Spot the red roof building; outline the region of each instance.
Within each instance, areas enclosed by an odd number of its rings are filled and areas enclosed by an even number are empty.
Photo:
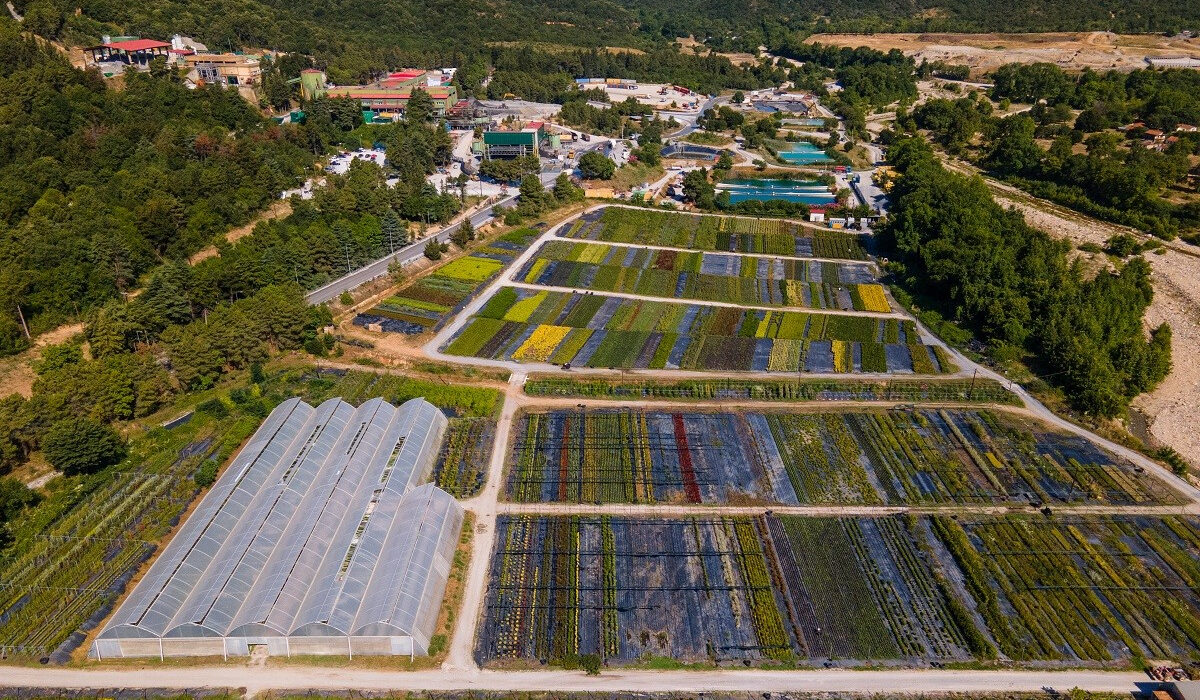
[[[135,39],[107,43],[83,50],[91,52],[94,63],[117,61],[133,65],[145,66],[154,58],[158,56],[166,56],[171,46],[169,43],[147,39]]]
[[[111,49],[129,52],[133,52],[157,49],[170,49],[170,43],[147,39],[137,39],[133,40],[120,41],[102,45]]]

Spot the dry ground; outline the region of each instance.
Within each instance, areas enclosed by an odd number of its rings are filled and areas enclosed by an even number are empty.
[[[1200,56],[1200,39],[1177,39],[1155,35],[1119,35],[1106,32],[1082,33],[1004,34],[817,34],[808,38],[807,42],[846,46],[863,46],[885,51],[896,48],[918,60],[940,61],[971,66],[973,74],[981,74],[1007,63],[1051,62],[1067,69],[1081,69],[1088,67],[1098,70],[1116,69],[1127,70],[1146,67],[1145,58],[1189,55]]]
[[[84,328],[83,323],[70,323],[41,334],[35,338],[33,346],[20,354],[0,360],[0,397],[8,396],[15,393],[27,397],[31,396],[33,383],[36,377],[32,364],[40,359],[42,348],[52,345],[63,343],[75,335],[83,332]]]

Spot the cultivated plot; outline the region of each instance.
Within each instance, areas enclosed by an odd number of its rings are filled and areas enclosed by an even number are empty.
[[[467,303],[480,289],[513,261],[539,234],[532,229],[520,229],[504,235],[464,257],[451,261],[433,273],[405,286],[370,309],[354,317],[354,324],[362,326],[378,324],[384,331],[417,334],[437,328],[458,309]]]
[[[636,503],[821,504],[1067,503],[1088,504],[1168,504],[1182,502],[1180,496],[1162,482],[1078,436],[1052,431],[1041,424],[998,412],[962,410],[799,412],[687,412],[574,409],[525,413],[518,419],[508,464],[506,494],[509,499],[524,502]]]
[[[1032,518],[933,520],[935,530],[953,555],[1002,654],[1015,659],[1107,660],[1131,657],[1200,659],[1200,533],[1195,519],[1128,517],[1124,518],[1043,520]]]
[[[863,263],[823,262],[793,258],[776,258],[717,253],[707,253],[554,240],[545,243],[518,273],[516,278],[530,284],[633,294],[651,297],[692,299],[759,306],[778,306],[865,311],[886,313],[892,311],[882,287],[875,282],[874,266]]]
[[[923,524],[892,518],[853,520],[776,518],[772,517],[663,520],[567,517],[501,517],[485,614],[476,656],[483,663],[513,659],[567,664],[580,654],[597,654],[609,662],[636,662],[665,656],[683,662],[787,662],[820,658],[890,660],[909,658],[968,659],[971,655],[965,635],[979,635],[969,613],[962,617],[969,630],[962,630],[944,592],[953,589],[919,552],[930,544]]]
[[[867,255],[857,234],[804,227],[784,220],[710,216],[618,207],[609,207],[584,214],[565,234],[570,237],[596,241],[654,245],[698,250],[861,260],[865,260]]]
[[[1200,658],[1200,602],[1197,585],[1200,534],[1193,519],[1140,517],[1051,520],[1034,517],[974,520],[963,524],[941,517],[815,518],[762,516],[756,518],[620,519],[603,516],[501,517],[486,607],[476,653],[481,664],[571,663],[583,654],[597,654],[608,663],[646,663],[665,656],[678,661],[722,664],[852,662],[916,663],[929,660],[1004,659],[1060,663],[1065,666],[1134,658]]]
[[[575,366],[669,369],[845,373],[857,372],[933,374],[958,371],[941,347],[923,345],[913,322],[895,318],[748,309],[734,307],[646,300],[590,294],[501,287],[458,332],[445,349],[447,354],[516,362],[569,363]]]
[[[464,498],[476,495],[484,483],[495,437],[496,421],[492,418],[451,418],[449,424],[432,480],[440,488],[457,497]]]

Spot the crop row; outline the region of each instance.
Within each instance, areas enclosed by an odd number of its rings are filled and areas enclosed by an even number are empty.
[[[601,295],[503,288],[459,331],[445,349],[451,355],[530,362],[569,363],[577,366],[797,372],[914,372],[935,374],[953,366],[921,343],[910,321],[846,315],[755,310],[608,297]]]
[[[754,253],[791,256],[839,258],[865,260],[867,256],[856,234],[808,228],[785,220],[708,216],[640,209],[610,207],[586,216],[569,230],[568,236],[588,240],[674,247],[708,251]]]
[[[948,518],[934,518],[934,530],[958,566],[1001,652],[1016,660],[1045,659],[1104,661],[1120,657],[1200,659],[1200,537],[1194,520],[1178,518],[1116,517],[1054,521],[1019,518],[957,522]]]
[[[801,379],[695,379],[671,381],[632,379],[579,378],[533,374],[522,387],[527,395],[564,397],[682,400],[736,399],[762,401],[866,401],[1018,403],[1017,397],[994,380],[924,379],[899,378],[882,380],[805,378]]]
[[[479,492],[485,480],[495,432],[495,421],[490,418],[453,418],[450,422],[432,480],[441,488],[456,497],[470,497]]]
[[[668,298],[681,298],[731,303],[885,312],[892,311],[882,287],[874,282],[873,272],[865,265],[696,253],[558,241],[551,241],[538,251],[538,256],[519,273],[525,283]]]
[[[1025,500],[1123,504],[1178,503],[1181,497],[1153,476],[1137,473],[1131,465],[1073,435],[1050,432],[1002,414],[960,410],[897,411],[685,413],[621,409],[576,409],[524,413],[515,425],[516,440],[508,457],[507,497],[523,502],[642,503],[682,502],[807,504],[812,503],[851,504],[998,503]]]
[[[438,326],[456,310],[472,298],[480,289],[519,256],[538,235],[533,229],[521,229],[505,235],[467,256],[450,261],[432,273],[406,285],[373,307],[355,317],[354,322],[358,325],[379,324],[384,331],[411,334],[418,334]]]

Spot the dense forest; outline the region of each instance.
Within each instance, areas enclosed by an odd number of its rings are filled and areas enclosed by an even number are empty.
[[[72,69],[58,53],[19,36],[11,22],[0,24],[0,273],[0,355],[15,352],[25,346],[24,319],[33,335],[145,288],[147,272],[181,261],[215,241],[222,255],[208,258],[191,271],[193,317],[273,284],[291,283],[311,288],[396,246],[406,222],[445,222],[462,208],[463,191],[439,192],[426,183],[426,175],[450,160],[450,139],[445,130],[425,120],[432,104],[422,92],[415,97],[407,119],[390,125],[364,125],[358,105],[346,99],[323,99],[309,104],[305,124],[278,126],[261,116],[235,92],[217,88],[188,90],[168,74],[130,74],[122,90],[109,89],[95,74]],[[335,146],[358,148],[362,144],[386,146],[389,171],[360,160],[344,176],[332,176],[311,202],[297,202],[290,217],[263,226],[237,246],[228,246],[223,237],[230,227],[241,223],[309,175],[316,157]]]
[[[890,219],[882,230],[883,244],[893,252],[889,268],[902,287],[913,293],[921,304],[944,315],[990,345],[996,357],[1021,357],[1027,354],[1038,371],[1061,388],[1074,406],[1093,415],[1112,416],[1122,413],[1131,398],[1154,387],[1169,372],[1171,329],[1165,324],[1153,330],[1147,341],[1142,317],[1152,298],[1149,263],[1136,256],[1089,279],[1067,257],[1067,245],[1027,225],[1020,213],[1002,210],[979,177],[970,178],[944,170],[925,141],[905,136],[893,145],[888,155],[900,173],[892,193]]]
[[[719,4],[705,0],[577,0],[546,4],[529,0],[498,0],[482,13],[474,0],[368,2],[361,0],[333,3],[316,1],[258,0],[165,0],[151,4],[98,0],[70,3],[63,0],[14,0],[15,7],[26,15],[27,27],[42,35],[78,44],[92,44],[104,33],[165,37],[177,33],[193,36],[214,48],[265,48],[313,55],[337,77],[361,75],[385,66],[464,65],[470,53],[486,45],[507,42],[536,42],[545,46],[661,48],[678,37],[693,36],[720,50],[753,50],[757,45],[779,46],[797,34],[818,31],[859,32],[910,31],[1065,31],[1168,32],[1200,27],[1200,5],[1190,0],[1102,0],[1092,3],[1048,3],[1032,0],[980,3],[967,0],[916,0],[902,4],[875,0],[783,0],[766,4],[744,0]]]
[[[1200,123],[1200,74],[1191,70],[1174,70],[1068,74],[1048,63],[1023,66],[1008,65],[996,71],[991,96],[995,101],[1031,104],[1031,108],[1002,118],[994,113],[992,102],[975,96],[956,100],[931,100],[913,111],[911,125],[930,131],[932,137],[951,152],[972,158],[981,166],[1035,194],[1097,217],[1132,226],[1166,238],[1181,234],[1192,240],[1200,227],[1200,198],[1190,157],[1200,153],[1200,133],[1189,131],[1174,132],[1178,126]]]
[[[189,90],[169,78],[141,74],[129,76],[122,91],[108,89],[98,75],[73,69],[60,54],[20,35],[10,21],[0,26],[0,352],[11,352],[23,343],[19,320],[22,313],[35,333],[135,288],[139,276],[166,259],[186,257],[272,201],[280,190],[295,184],[314,160],[305,137],[295,129],[275,127],[235,93],[217,88]]]

